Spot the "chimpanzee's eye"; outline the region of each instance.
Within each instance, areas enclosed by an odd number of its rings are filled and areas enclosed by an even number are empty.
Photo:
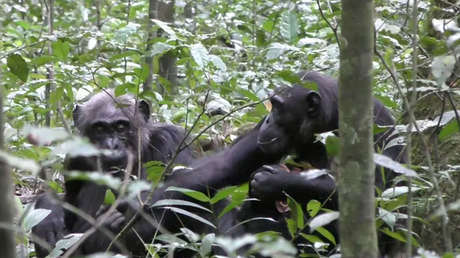
[[[115,124],[115,130],[118,132],[126,132],[129,128],[129,122],[125,121],[120,121]]]
[[[107,127],[102,123],[97,123],[92,126],[93,133],[94,132],[96,134],[102,134],[106,132],[107,132]]]

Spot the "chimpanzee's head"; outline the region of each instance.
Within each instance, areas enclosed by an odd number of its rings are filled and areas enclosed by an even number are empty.
[[[266,117],[259,130],[258,143],[261,149],[267,153],[288,153],[301,145],[315,141],[314,134],[319,132],[325,127],[326,119],[322,98],[319,93],[305,88],[301,86],[293,86],[295,87],[285,88],[271,97],[270,100],[272,107],[270,114]]]
[[[99,93],[90,98],[87,102],[76,106],[73,112],[74,123],[82,135],[88,137],[91,142],[99,148],[109,152],[101,156],[102,170],[107,171],[116,170],[125,168],[130,155],[135,159],[138,148],[138,136],[140,132],[142,144],[148,144],[150,125],[149,121],[150,113],[149,104],[142,100],[137,101],[132,95],[123,95],[115,98],[112,90],[108,90]]]

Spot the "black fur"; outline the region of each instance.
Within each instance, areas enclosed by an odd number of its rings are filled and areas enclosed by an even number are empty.
[[[301,86],[295,86],[282,90],[271,98],[272,106],[272,111],[266,118],[259,132],[258,143],[266,153],[295,153],[297,162],[309,162],[314,168],[327,169],[331,165],[323,144],[315,139],[316,134],[338,129],[337,81],[327,76],[316,72],[304,72],[299,75],[303,80],[313,82],[318,86],[318,91],[310,90]],[[308,171],[301,173],[287,173],[282,167],[275,165],[270,167],[266,166],[257,171],[250,182],[251,195],[262,200],[261,202],[249,203],[245,204],[241,213],[243,220],[248,219],[248,213],[252,216],[260,216],[272,213],[271,217],[279,221],[278,225],[273,225],[273,230],[287,234],[287,230],[284,226],[283,215],[275,210],[275,201],[283,200],[286,193],[295,199],[304,207],[310,200],[315,199],[321,202],[326,202],[325,208],[338,209],[338,200],[335,181],[332,176],[322,175],[313,179],[308,177]],[[378,125],[393,125],[394,121],[390,113],[378,100],[374,99],[374,122]],[[406,157],[402,146],[394,146],[383,150],[383,154],[388,156],[400,162],[404,162]],[[376,185],[381,189],[390,183],[395,174],[387,171],[381,176],[380,169],[376,167]],[[383,149],[385,145],[390,139],[391,130],[375,135],[374,140],[377,151]],[[253,233],[267,230],[265,223],[263,228],[251,222],[245,226]]]
[[[109,151],[109,153],[95,157],[71,157],[66,160],[66,170],[91,171],[101,171],[122,177],[130,158],[133,164],[131,174],[146,178],[141,164],[137,163],[138,151],[138,143],[140,139],[141,162],[154,161],[169,162],[174,155],[177,148],[184,138],[184,130],[173,125],[163,124],[155,124],[150,121],[150,113],[148,104],[141,100],[137,102],[131,95],[115,97],[112,91],[98,93],[82,105],[77,105],[73,114],[75,124],[82,135],[87,137],[96,147]],[[90,226],[86,221],[70,211],[64,210],[50,195],[43,195],[38,198],[35,207],[53,210],[52,213],[39,224],[33,228],[33,233],[47,242],[53,247],[60,238],[67,233],[85,232]],[[91,216],[96,218],[103,203],[107,187],[86,181],[72,180],[66,180],[65,184],[66,192],[64,200]],[[187,165],[195,159],[191,149],[187,148],[178,154],[175,163]],[[98,246],[98,242],[83,244],[80,253],[93,253],[93,248],[103,251],[104,246]],[[43,257],[49,252],[36,243],[37,257]],[[107,227],[111,228],[110,222]]]

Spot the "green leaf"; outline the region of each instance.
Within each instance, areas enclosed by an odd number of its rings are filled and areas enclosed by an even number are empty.
[[[66,154],[70,156],[71,157],[75,157],[80,156],[87,157],[96,156],[102,152],[93,145],[86,140],[82,138],[78,137],[74,137],[64,142],[63,142],[57,146],[56,147],[53,151],[56,155],[61,154]]]
[[[315,200],[310,200],[307,205],[307,208],[306,208],[308,212],[310,217],[313,217],[317,215],[317,214],[321,208],[321,203],[319,201]]]
[[[158,26],[165,32],[169,35],[171,39],[177,39],[175,31],[169,26],[169,24],[160,20],[152,19],[152,22],[156,24]]]
[[[263,28],[266,32],[270,33],[272,32],[274,28],[274,24],[275,24],[273,20],[271,19],[267,19],[263,24]]]
[[[152,49],[149,54],[153,57],[153,56],[160,55],[160,56],[172,49],[176,48],[175,47],[171,45],[161,42],[156,42],[152,47]]]
[[[13,54],[7,57],[7,65],[11,72],[24,82],[26,82],[28,77],[29,71],[29,69],[26,62],[20,55],[16,54]]]
[[[156,240],[159,240],[167,243],[174,244],[180,246],[186,246],[187,244],[188,243],[184,240],[172,234],[162,234],[158,236],[157,236]]]
[[[237,189],[238,189],[238,186],[232,186],[221,189],[217,192],[210,201],[211,204],[214,204],[223,199],[227,197]]]
[[[457,120],[451,120],[447,125],[443,127],[438,136],[440,141],[444,141],[450,137],[452,135],[456,133],[460,130]]]
[[[381,154],[375,153],[374,154],[374,162],[378,165],[392,170],[397,173],[405,175],[409,177],[416,177],[417,173],[413,170],[409,168],[404,167],[402,164],[393,160],[387,156]]]
[[[53,55],[60,59],[61,60],[66,60],[68,56],[70,50],[70,46],[68,42],[61,40],[59,40],[52,43]]]
[[[321,242],[325,242],[322,239],[317,236],[309,234],[301,233],[300,234],[301,236],[307,240],[312,243]]]
[[[74,180],[89,181],[93,182],[97,184],[109,186],[110,188],[117,189],[121,186],[121,180],[109,174],[106,174],[98,172],[84,172],[72,171],[67,173],[66,174],[66,181],[69,180]]]
[[[35,58],[31,60],[31,64],[39,66],[41,66],[45,64],[52,63],[55,59],[55,57],[53,56],[44,55],[36,57]]]
[[[210,226],[213,228],[217,228],[211,222],[195,214],[177,207],[160,207],[164,209],[170,210],[173,212],[184,215],[191,218],[201,222]]]
[[[322,214],[321,214],[313,218],[309,224],[310,228],[310,232],[312,232],[316,230],[316,228],[324,226],[328,224],[337,219],[338,219],[339,215],[339,212],[335,211],[334,211],[326,213]]]
[[[58,102],[62,100],[64,96],[64,88],[62,87],[58,87],[53,91],[52,91],[50,95],[50,99],[49,100],[51,105],[56,106]]]
[[[138,56],[139,54],[139,52],[134,50],[128,50],[119,54],[115,54],[112,56],[111,56],[109,60],[112,62],[113,61],[123,58],[131,56]]]
[[[144,180],[134,180],[129,183],[127,188],[128,198],[134,198],[142,192],[145,191],[151,191],[152,187],[150,183]]]
[[[214,244],[215,238],[215,234],[213,233],[211,233],[204,236],[201,242],[201,244],[199,254],[200,252],[201,257],[210,257],[209,254],[211,253],[213,242]]]
[[[389,236],[400,241],[405,243],[406,241],[406,237],[401,234],[398,232],[394,232],[392,231],[388,228],[382,228],[384,229],[380,229],[380,231]]]
[[[71,234],[67,235],[62,239],[57,242],[55,247],[50,253],[47,257],[50,258],[55,258],[59,257],[63,254],[63,250],[66,250],[75,244],[83,235],[83,233],[73,233],[75,234]]]
[[[286,44],[276,43],[276,42],[271,44],[270,45],[266,54],[266,58],[269,60],[276,59],[287,51],[294,51],[299,49]]]
[[[33,175],[36,175],[40,170],[40,166],[33,160],[20,158],[3,151],[0,151],[0,160],[1,160],[11,166],[17,168],[21,170],[31,171]]]
[[[386,48],[385,52],[383,57],[385,62],[386,62],[389,67],[393,67],[394,64],[393,63],[394,52],[393,48]]]
[[[291,237],[291,239],[292,237],[293,239],[297,232],[297,225],[295,220],[291,218],[286,218],[285,221],[286,219],[286,224]]]
[[[165,165],[162,162],[158,161],[151,161],[146,163],[145,162],[144,166],[146,170],[147,175],[147,179],[156,185],[160,180],[161,179],[165,169]]]
[[[282,13],[281,17],[280,32],[280,33],[288,42],[293,43],[297,38],[298,24],[297,20],[297,16],[294,10],[290,10]]]
[[[248,190],[248,183],[245,183],[245,184],[238,186],[237,189],[229,194],[231,197],[231,202],[219,213],[218,218],[220,218],[228,212],[242,204],[247,196]]]
[[[431,68],[432,68],[432,73],[434,77],[435,77],[438,84],[438,85],[442,85],[448,78],[451,75],[455,65],[456,61],[455,57],[450,55],[446,56],[440,56],[434,57]]]
[[[33,227],[38,224],[44,219],[51,213],[51,210],[45,209],[35,209],[28,212],[23,221],[23,227],[25,232],[29,232],[32,228]]]
[[[255,94],[250,91],[246,89],[240,88],[235,89],[241,94],[246,97],[252,101],[259,101],[259,98]]]
[[[281,70],[283,71],[276,72],[275,75],[282,78],[283,80],[288,82],[292,84],[300,84],[301,82],[300,78],[297,74],[290,70]]]
[[[108,205],[112,205],[115,201],[116,198],[113,192],[109,189],[107,189],[105,193],[104,202],[104,204]]]
[[[340,138],[336,136],[328,136],[326,139],[326,148],[328,155],[328,156],[333,157],[338,156],[340,151]]]
[[[205,67],[207,65],[209,58],[207,49],[201,44],[195,44],[190,47],[191,54],[196,64],[201,68]]]
[[[304,216],[302,208],[300,204],[296,202],[293,198],[288,195],[287,194],[288,200],[288,205],[290,209],[290,216],[294,219],[296,226],[297,229],[302,230],[304,227]]]
[[[334,236],[331,232],[326,229],[322,227],[317,227],[315,231],[317,232],[327,239],[332,243],[335,245],[336,245],[336,241]]]
[[[185,206],[192,207],[207,211],[207,212],[212,213],[210,210],[200,205],[193,202],[183,200],[175,199],[162,199],[164,200],[160,200],[154,203],[151,207],[171,206]]]
[[[70,137],[70,134],[63,128],[50,128],[42,127],[44,128],[32,127],[25,127],[24,131],[24,135],[27,135],[28,141],[35,145],[42,146],[53,144],[52,143],[54,142],[64,140]]]
[[[318,91],[318,86],[316,82],[306,81],[302,81],[301,84],[303,87],[314,91]]]
[[[208,58],[211,63],[219,70],[222,71],[226,71],[227,69],[226,65],[225,64],[219,56],[213,55],[209,55]]]
[[[378,207],[378,209],[379,219],[383,219],[381,220],[386,223],[391,229],[393,229],[396,223],[397,218],[396,217],[393,213],[384,209],[380,207]]]
[[[259,47],[264,47],[266,46],[268,42],[266,40],[265,31],[258,29],[256,32],[256,46]]]
[[[407,186],[394,186],[396,187],[392,187],[385,190],[381,195],[382,198],[391,199],[400,196],[400,195],[408,193],[408,189],[409,190]],[[414,192],[421,190],[422,188],[413,186],[412,188],[411,186],[411,191]]]
[[[193,190],[179,187],[178,187],[171,186],[167,188],[166,191],[177,191],[182,193],[199,201],[204,202],[210,202],[210,198],[203,193],[198,191]]]

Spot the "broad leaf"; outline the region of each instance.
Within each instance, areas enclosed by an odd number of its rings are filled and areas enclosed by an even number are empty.
[[[193,202],[183,200],[175,199],[164,199],[156,202],[150,207],[154,208],[153,207],[172,206],[185,206],[192,207],[204,210],[210,213],[212,212],[208,209],[204,207]]]
[[[108,205],[112,205],[115,201],[116,198],[113,192],[109,189],[107,189],[105,193],[104,202],[104,204]]]
[[[336,241],[334,236],[331,232],[326,229],[322,227],[319,227],[314,230],[317,232],[327,239],[332,243],[335,245],[336,245]]]
[[[9,165],[13,167],[17,168],[21,170],[31,171],[33,175],[36,175],[39,171],[40,170],[40,166],[33,160],[20,158],[12,155],[3,151],[0,151],[0,159],[1,159]]]
[[[319,201],[315,200],[310,200],[307,205],[307,210],[309,214],[310,217],[315,217],[321,208],[321,203]]]
[[[189,189],[178,187],[171,186],[167,188],[166,191],[177,191],[182,193],[195,199],[199,201],[206,202],[210,202],[210,198],[201,192]]]
[[[310,223],[309,224],[310,228],[310,232],[312,232],[316,230],[316,228],[324,226],[339,218],[339,212],[335,211],[334,211],[326,213],[322,214],[321,214],[312,219]]]
[[[61,40],[59,40],[52,43],[53,55],[60,59],[61,60],[66,60],[68,56],[70,50],[70,46],[68,42]]]
[[[288,42],[293,43],[297,38],[298,25],[296,13],[292,10],[290,10],[282,13],[281,17],[280,32],[280,33]]]
[[[385,190],[382,194],[381,197],[383,198],[387,198],[389,199],[394,198],[400,195],[408,193],[409,188],[406,186],[397,186]],[[415,187],[411,187],[411,191],[414,192],[421,190],[423,188]]]
[[[24,82],[26,82],[28,77],[29,71],[29,69],[26,62],[20,55],[16,54],[13,54],[8,56],[7,61],[7,65],[11,72]]]
[[[434,57],[432,64],[432,73],[439,85],[443,84],[452,73],[453,70],[456,62],[455,56],[440,56]]]
[[[174,207],[161,207],[161,208],[169,210],[175,213],[181,214],[201,222],[210,226],[213,228],[217,228],[211,222],[202,217],[190,212],[180,208]]]
[[[448,123],[445,127],[443,127],[438,136],[440,141],[443,141],[447,139],[452,135],[460,131],[458,120],[452,120],[452,121]]]
[[[51,210],[47,209],[33,209],[28,212],[23,221],[23,223],[24,231],[27,232],[31,230],[34,226],[38,224],[44,219],[51,213]]]
[[[416,177],[417,173],[413,170],[405,167],[401,164],[384,155],[374,153],[374,161],[376,164],[381,166],[392,170],[397,173],[405,175],[411,177]]]
[[[204,68],[207,64],[209,59],[209,55],[207,49],[201,44],[195,44],[190,47],[191,54],[194,60],[200,68]]]
[[[57,242],[55,247],[47,257],[51,258],[55,258],[59,257],[63,254],[63,250],[66,250],[75,244],[83,235],[82,233],[73,233],[75,234],[70,234],[66,236],[62,239]]]

